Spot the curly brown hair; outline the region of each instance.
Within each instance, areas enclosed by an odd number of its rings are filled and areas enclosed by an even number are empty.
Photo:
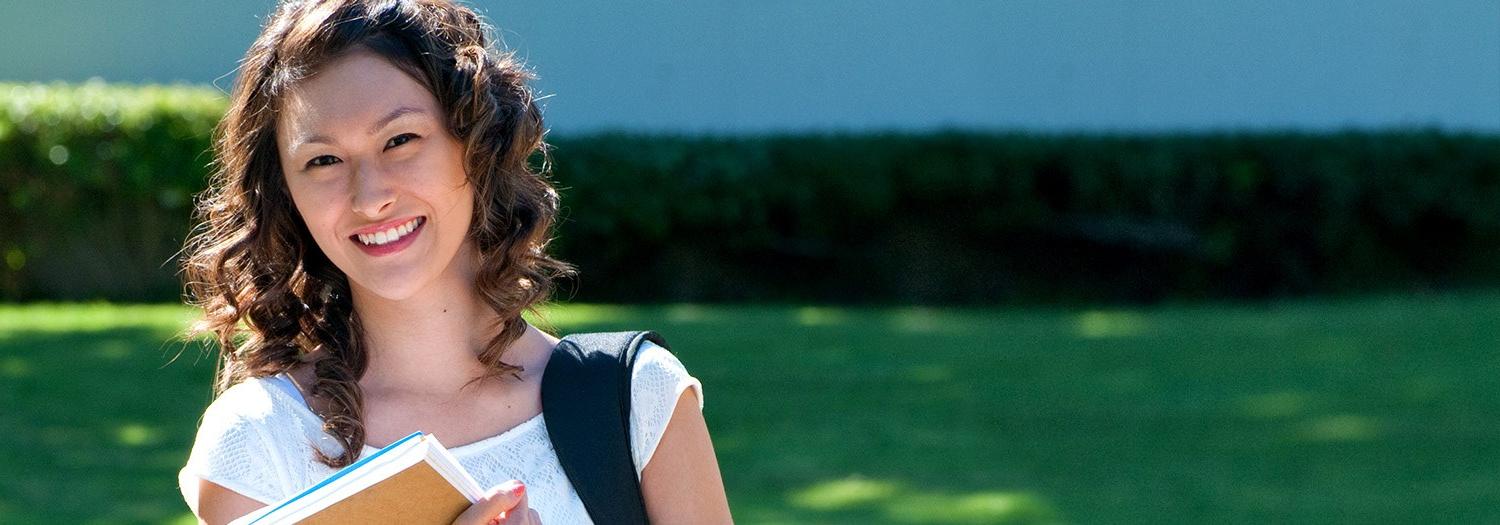
[[[534,76],[510,53],[490,48],[489,28],[473,10],[446,0],[293,0],[281,2],[243,58],[226,113],[214,131],[214,162],[208,189],[197,197],[195,217],[199,224],[186,244],[183,265],[189,302],[204,311],[190,333],[211,334],[221,348],[214,388],[215,395],[246,379],[289,371],[300,363],[312,363],[316,377],[310,393],[327,404],[321,415],[325,429],[345,450],[335,457],[316,450],[317,460],[334,468],[354,462],[365,441],[360,380],[366,370],[367,356],[359,315],[353,308],[349,280],[319,249],[294,205],[284,179],[275,137],[278,113],[288,88],[354,48],[372,51],[428,88],[445,112],[447,129],[464,145],[467,182],[474,188],[474,210],[468,235],[480,257],[475,288],[482,300],[499,315],[501,328],[478,356],[489,372],[480,379],[518,373],[522,368],[501,361],[507,347],[527,330],[522,311],[533,311],[551,296],[554,279],[577,274],[575,267],[545,254],[560,199],[547,178],[550,161],[541,116],[528,83]]]

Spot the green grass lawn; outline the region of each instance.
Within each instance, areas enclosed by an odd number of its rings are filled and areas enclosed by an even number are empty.
[[[749,306],[563,306],[547,316],[563,332],[649,328],[664,333],[687,368],[705,384],[705,409],[736,518],[741,522],[1035,523],[1498,522],[1500,512],[1500,294],[1099,310],[1019,310]],[[167,522],[191,520],[176,489],[175,473],[184,461],[202,408],[209,402],[213,361],[195,348],[171,340],[192,312],[177,306],[35,305],[0,308],[0,522]]]

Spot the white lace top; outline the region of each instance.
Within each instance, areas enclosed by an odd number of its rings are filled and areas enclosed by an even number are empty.
[[[312,459],[314,442],[326,453],[333,454],[341,450],[336,439],[322,431],[322,421],[307,406],[299,392],[284,373],[273,377],[249,379],[226,390],[206,409],[186,466],[179,473],[180,490],[192,512],[198,513],[198,477],[269,505],[298,493],[337,471]],[[592,523],[578,495],[566,477],[550,441],[543,416],[539,414],[503,433],[449,450],[485,489],[516,478],[527,484],[528,502],[546,525]],[[637,477],[650,459],[682,393],[691,386],[697,392],[700,411],[703,406],[702,386],[670,351],[646,340],[640,348],[632,371],[630,432]],[[362,455],[377,450],[365,445]]]

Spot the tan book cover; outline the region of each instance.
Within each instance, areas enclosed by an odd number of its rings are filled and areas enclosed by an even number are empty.
[[[316,513],[299,523],[313,525],[374,524],[449,524],[471,505],[470,501],[428,463],[420,462]]]
[[[449,524],[484,494],[481,488],[434,436],[416,432],[359,460],[299,494],[235,521],[233,525],[294,523],[307,524]]]

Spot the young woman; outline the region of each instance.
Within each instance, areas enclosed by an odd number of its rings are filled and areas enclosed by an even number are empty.
[[[558,462],[541,415],[540,380],[559,338],[530,325],[521,315],[549,298],[553,280],[574,270],[544,253],[558,205],[557,194],[530,158],[544,151],[542,120],[526,82],[531,77],[511,56],[489,48],[485,25],[471,9],[443,0],[289,1],[279,6],[241,63],[227,112],[215,135],[216,171],[197,211],[204,226],[189,240],[185,269],[190,293],[205,314],[196,329],[214,334],[222,349],[222,367],[180,482],[187,504],[204,523],[224,523],[304,490],[362,455],[419,429],[437,435],[491,494],[458,519],[463,523],[588,523],[590,518]],[[701,385],[667,349],[646,342],[631,373],[631,450],[649,519],[662,523],[714,523],[731,521],[724,490],[704,418]]]

